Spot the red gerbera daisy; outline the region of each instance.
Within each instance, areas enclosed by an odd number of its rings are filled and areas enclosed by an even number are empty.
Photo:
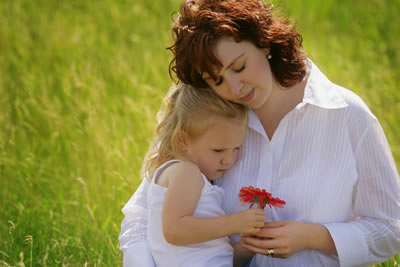
[[[271,194],[264,189],[256,188],[250,186],[248,187],[242,187],[238,195],[242,204],[242,206],[246,205],[247,203],[251,203],[250,208],[251,208],[256,202],[258,207],[264,209],[267,204],[271,207],[273,206],[276,208],[283,208],[283,207],[286,203],[286,202],[278,198],[273,198]]]

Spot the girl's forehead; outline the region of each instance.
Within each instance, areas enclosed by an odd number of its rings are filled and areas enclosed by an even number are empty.
[[[240,120],[233,121],[225,122],[221,121],[213,125],[206,131],[204,137],[208,140],[214,139],[216,141],[223,143],[225,142],[230,143],[233,141],[236,143],[241,142],[245,134],[247,128],[247,124],[244,124],[246,120],[238,121]]]

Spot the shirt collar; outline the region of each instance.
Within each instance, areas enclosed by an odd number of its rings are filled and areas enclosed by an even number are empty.
[[[338,89],[340,87],[331,82],[317,67],[309,58],[306,64],[310,73],[305,88],[303,100],[299,105],[304,106],[305,104],[309,104],[317,106],[321,108],[328,109],[338,109],[347,107],[348,105]],[[253,110],[249,109],[248,116],[248,126],[254,130],[264,135],[265,135],[265,131],[260,121],[257,116]]]
[[[309,77],[306,84],[305,89],[303,100],[303,103],[307,103],[313,105],[326,109],[337,109],[347,107],[348,105],[338,89],[339,86],[329,81],[327,77],[322,73],[312,61],[308,59],[307,67],[311,69]]]
[[[255,113],[252,109],[248,109],[248,127],[254,130],[262,135],[266,138],[267,138],[266,133],[263,126],[262,126],[261,122]]]

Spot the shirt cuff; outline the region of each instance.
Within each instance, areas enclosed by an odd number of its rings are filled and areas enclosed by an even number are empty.
[[[368,262],[369,255],[369,251],[366,238],[364,237],[364,233],[356,226],[350,223],[335,223],[333,224],[326,224],[324,225],[328,230],[334,242],[338,255],[340,266],[344,267],[351,266],[356,266],[366,262]]]

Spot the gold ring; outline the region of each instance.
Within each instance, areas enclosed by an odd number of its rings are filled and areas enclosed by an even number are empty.
[[[274,255],[274,250],[272,249],[267,249],[267,255],[273,257]]]

